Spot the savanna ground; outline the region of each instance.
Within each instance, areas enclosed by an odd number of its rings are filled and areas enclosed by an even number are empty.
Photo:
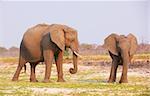
[[[29,82],[30,70],[30,66],[31,65],[27,64],[27,72],[23,73],[24,70],[22,68],[22,73],[20,74],[19,81],[17,82],[12,82],[11,79],[14,74],[14,71],[15,73],[18,62],[18,58],[0,58],[0,96],[150,96],[150,54],[141,54],[139,55],[135,55],[133,59],[132,64],[130,64],[128,72],[128,81],[130,81],[126,84],[119,84],[120,74],[121,76],[122,67],[119,67],[117,77],[117,82],[115,83],[107,83],[108,78],[110,73],[111,60],[108,55],[87,56],[83,56],[79,61],[78,71],[77,74],[73,74],[73,75],[68,72],[69,68],[72,67],[72,63],[71,57],[65,57],[63,66],[64,70],[64,77],[66,81],[66,82],[62,83],[56,82],[57,80],[57,73],[55,64],[53,64],[51,76],[51,82],[49,83],[42,83],[44,76],[45,65],[39,64],[36,69],[37,78],[40,82],[34,83]]]

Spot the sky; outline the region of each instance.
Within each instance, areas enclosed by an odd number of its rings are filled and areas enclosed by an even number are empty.
[[[41,23],[53,24],[54,23],[60,24],[64,24],[74,28],[78,30],[78,34],[79,42],[82,43],[95,44],[102,45],[104,41],[105,38],[112,33],[122,34],[126,35],[130,33],[133,33],[137,38],[139,43],[149,43],[150,41],[150,0],[96,0],[92,1],[88,0],[84,0],[80,1],[81,0],[73,1],[65,1],[61,0],[53,1],[43,0],[45,1],[39,0],[32,0],[34,1],[25,0],[21,1],[17,0],[3,0],[1,1],[0,2],[0,46],[6,47],[9,48],[12,46],[20,47],[19,46],[22,38],[27,29]]]

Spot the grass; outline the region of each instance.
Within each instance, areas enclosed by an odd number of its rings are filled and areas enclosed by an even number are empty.
[[[79,58],[80,60],[87,61],[87,60],[90,61],[88,60],[97,61],[110,61],[111,59],[109,55],[86,55],[88,56],[83,55],[83,56]],[[146,60],[150,60],[150,54],[135,54],[133,58],[133,60],[138,60],[136,61],[140,60],[144,60],[142,61]],[[72,56],[64,56],[64,60],[72,60]]]
[[[111,59],[109,55],[92,55],[88,56],[83,56],[79,58],[80,60],[87,61],[87,60],[90,61],[88,60],[97,61],[110,61]],[[7,63],[14,63],[18,62],[18,57],[6,57],[4,58],[0,58],[0,62]],[[134,54],[133,60],[150,60],[150,54],[136,54],[135,56]],[[71,61],[72,61],[72,56],[64,56],[64,62]]]
[[[36,69],[37,78],[40,82],[34,83],[29,82],[30,71],[29,64],[27,66],[27,73],[21,73],[18,82],[12,82],[11,79],[16,69],[16,64],[14,65],[0,65],[0,96],[50,96],[98,96],[145,96],[149,96],[150,94],[150,76],[135,75],[130,75],[129,73],[129,83],[125,84],[113,83],[114,84],[106,83],[106,82],[109,76],[109,71],[111,70],[106,70],[109,68],[103,68],[95,66],[87,66],[81,65],[79,66],[79,70],[77,74],[71,75],[68,71],[68,69],[72,66],[68,64],[64,64],[64,77],[66,81],[67,82],[62,83],[56,82],[57,80],[57,74],[55,65],[53,64],[52,70],[51,83],[42,83],[41,81],[43,80],[45,67],[44,65],[38,65]],[[118,82],[120,78],[118,75],[117,78],[117,82]],[[102,73],[104,69],[106,72]]]
[[[18,57],[3,57],[5,58],[0,58],[0,62],[7,63],[14,63],[18,62]]]
[[[53,64],[51,80],[53,82],[49,83],[44,83],[40,82],[42,81],[44,77],[45,67],[44,65],[38,65],[36,71],[39,82],[35,83],[33,83],[29,82],[30,71],[29,64],[27,64],[27,73],[21,73],[18,82],[12,82],[11,79],[16,69],[18,60],[18,57],[12,57],[14,58],[8,57],[10,58],[0,58],[0,96],[52,96],[102,96],[150,96],[150,76],[146,73],[140,74],[146,70],[140,69],[140,68],[135,70],[136,74],[133,74],[131,70],[131,75],[130,72],[128,77],[129,83],[125,84],[119,84],[118,82],[121,76],[117,76],[117,83],[110,84],[106,82],[109,76],[110,68],[106,68],[99,66],[86,66],[82,64],[79,66],[79,70],[77,74],[72,75],[68,72],[69,68],[73,65],[65,64],[64,65],[64,75],[66,82],[62,83],[56,82],[57,80],[57,75],[56,68]],[[85,62],[91,61],[95,62],[100,60],[101,61],[109,61],[111,60],[109,56],[107,55],[98,55],[94,56],[82,56],[79,61],[87,61]],[[136,54],[133,59],[134,60],[140,60],[144,61],[146,60],[150,60],[150,54]],[[72,57],[70,56],[64,56],[64,62],[72,61]]]
[[[150,54],[136,54],[133,59],[135,59],[146,60],[150,60]]]

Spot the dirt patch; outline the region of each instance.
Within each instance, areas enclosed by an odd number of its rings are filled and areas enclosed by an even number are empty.
[[[52,94],[62,94],[66,96],[67,95],[73,93],[80,93],[89,92],[91,94],[95,94],[95,92],[99,93],[107,90],[105,89],[92,89],[78,88],[30,88],[28,89],[33,91],[33,93],[39,94],[37,93],[41,93],[45,94],[43,93]]]
[[[84,61],[79,63],[82,65],[87,66],[99,66],[106,67],[111,66],[111,61]],[[129,68],[133,69],[134,68],[150,68],[150,62],[148,61],[136,61],[132,62],[130,65],[129,63]]]
[[[43,93],[56,94],[60,93],[67,94],[68,94],[75,91],[75,90],[67,88],[28,88],[30,89],[35,93]]]

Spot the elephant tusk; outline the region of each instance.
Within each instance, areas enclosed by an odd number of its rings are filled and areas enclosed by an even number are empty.
[[[75,51],[72,52],[79,57],[80,57],[82,56]]]

